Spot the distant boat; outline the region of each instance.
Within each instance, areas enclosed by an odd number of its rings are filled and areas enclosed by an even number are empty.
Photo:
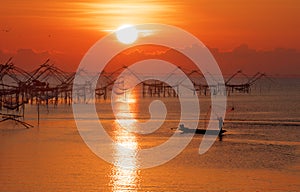
[[[191,129],[183,126],[185,125],[182,124],[178,127],[180,128],[178,129],[184,133],[191,133],[202,134],[206,134],[206,133],[210,135],[221,135],[226,132],[227,132],[226,130],[222,129],[221,131],[219,130],[214,130],[198,129]]]

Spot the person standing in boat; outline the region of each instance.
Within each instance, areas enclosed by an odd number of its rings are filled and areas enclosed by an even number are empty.
[[[222,117],[218,117],[217,120],[218,118],[219,126],[219,131],[218,138],[219,136],[219,141],[222,141],[223,133],[223,128],[224,122]]]
[[[219,130],[220,130],[219,134],[222,134],[222,130],[223,128],[224,122],[222,117],[219,117],[217,118],[219,122]]]

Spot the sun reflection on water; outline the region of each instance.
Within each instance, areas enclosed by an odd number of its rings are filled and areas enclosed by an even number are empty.
[[[125,98],[118,98],[118,104],[116,108],[117,110],[117,114],[115,114],[117,118],[114,123],[115,129],[113,136],[115,140],[118,144],[114,145],[114,167],[112,168],[110,177],[111,179],[110,184],[111,182],[112,190],[113,192],[128,191],[137,191],[139,183],[138,166],[138,162],[136,158],[138,147],[138,143],[134,134],[129,132],[125,129],[120,126],[125,123],[127,126],[134,127],[137,121],[135,118],[134,113],[130,112],[136,108],[136,98],[135,93],[131,92],[127,93]],[[128,151],[124,151],[124,147],[131,149]],[[129,103],[129,111],[127,106]],[[119,97],[125,97],[124,96]]]

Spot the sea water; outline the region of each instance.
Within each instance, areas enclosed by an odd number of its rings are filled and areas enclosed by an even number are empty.
[[[157,167],[146,169],[139,169],[139,161],[136,157],[136,150],[147,149],[163,144],[176,132],[180,117],[180,106],[177,98],[166,97],[144,98],[138,92],[131,98],[130,111],[119,109],[127,123],[134,126],[136,122],[145,122],[150,118],[148,106],[154,100],[160,100],[164,102],[167,110],[167,115],[162,126],[153,133],[144,135],[129,132],[123,129],[115,118],[115,114],[112,111],[110,101],[99,101],[96,106],[99,119],[90,121],[100,121],[105,130],[114,142],[118,142],[135,150],[126,153],[121,149],[115,148],[111,151],[114,160],[113,164],[107,162],[95,155],[84,142],[79,133],[73,115],[72,106],[63,104],[55,105],[40,105],[40,120],[38,125],[37,116],[37,105],[26,104],[25,115],[25,121],[33,125],[33,128],[27,129],[11,121],[0,123],[0,191],[118,191],[250,191],[299,191],[300,169],[299,152],[300,146],[300,79],[276,79],[276,83],[267,89],[256,88],[252,90],[250,94],[234,94],[228,97],[227,106],[228,110],[223,128],[227,130],[221,141],[217,140],[205,154],[199,154],[199,145],[203,139],[203,135],[195,135],[187,147],[177,156],[168,162]],[[201,113],[199,117],[198,128],[206,128],[210,112],[210,98],[206,96],[199,96]],[[126,169],[119,166],[124,164],[131,165]],[[154,155],[149,161],[156,160]]]

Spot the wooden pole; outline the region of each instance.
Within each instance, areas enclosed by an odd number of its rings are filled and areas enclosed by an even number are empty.
[[[40,122],[40,103],[38,99],[37,107],[38,119],[38,126]]]

